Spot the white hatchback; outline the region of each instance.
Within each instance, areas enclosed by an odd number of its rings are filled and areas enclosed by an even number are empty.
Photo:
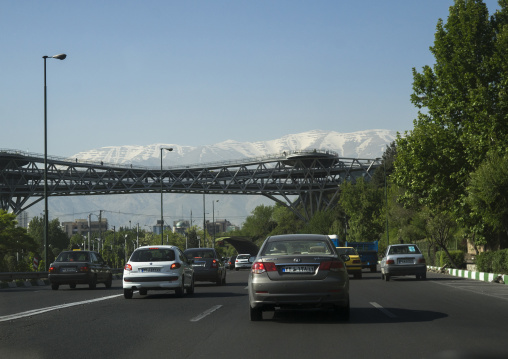
[[[123,277],[124,298],[129,299],[133,297],[134,290],[138,290],[140,295],[146,295],[149,290],[174,290],[177,297],[183,296],[185,290],[187,294],[194,294],[194,271],[190,261],[186,258],[178,247],[166,245],[158,246],[145,246],[137,248],[132,254],[124,268]]]

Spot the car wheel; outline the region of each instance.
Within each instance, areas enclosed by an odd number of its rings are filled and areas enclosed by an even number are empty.
[[[385,274],[384,277],[385,281],[387,281],[387,283],[390,279],[390,275],[389,274]]]
[[[139,294],[142,295],[147,295],[148,292],[147,289],[139,289]]]
[[[224,285],[226,285],[226,274],[225,272],[224,277],[222,283]]]
[[[132,299],[133,295],[133,290],[129,289],[124,289],[124,298],[127,299]]]
[[[381,279],[384,280],[385,278],[383,273],[381,273]]]
[[[108,279],[105,283],[105,287],[107,288],[111,288],[112,286],[112,275],[110,275]]]
[[[376,266],[372,266],[371,268],[370,266],[370,270],[372,273],[376,273],[377,271],[377,267]]]
[[[338,306],[333,309],[335,309],[335,313],[337,317],[337,319],[345,321],[349,321],[350,319],[350,305],[348,301],[348,304],[345,306]]]
[[[217,277],[215,282],[217,286],[223,285],[222,284],[222,277],[220,273],[218,273],[218,277]]]
[[[249,303],[250,315],[250,320],[253,321],[262,321],[262,308],[252,308]]]
[[[71,284],[68,286],[72,289],[75,289],[76,288],[76,284]]]
[[[194,277],[192,277],[191,283],[190,287],[186,288],[186,293],[189,295],[194,294],[195,289],[194,284]]]
[[[181,286],[175,289],[175,293],[176,297],[180,298],[183,297],[184,291],[184,281],[182,277],[182,281]]]
[[[240,270],[238,269],[240,268],[235,268],[236,271]]]
[[[96,289],[97,281],[96,275],[95,277],[94,275],[89,283],[89,289]]]
[[[52,284],[51,286],[52,290],[58,290],[59,289],[59,285],[57,284]]]

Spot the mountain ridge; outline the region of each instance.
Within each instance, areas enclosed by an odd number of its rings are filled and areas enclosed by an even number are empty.
[[[129,164],[157,168],[161,166],[161,147],[173,147],[173,152],[162,151],[164,168],[194,164],[204,165],[223,161],[239,160],[246,158],[262,157],[287,151],[316,149],[335,151],[340,157],[355,158],[380,158],[388,145],[395,140],[397,132],[389,130],[376,129],[347,133],[331,131],[314,130],[295,134],[289,134],[277,139],[252,142],[241,142],[233,140],[226,140],[215,144],[199,146],[189,146],[174,144],[162,144],[109,146],[78,153],[71,157],[79,161],[102,162],[121,165]],[[152,227],[160,217],[160,194],[125,194],[119,195],[49,197],[49,209],[50,219],[59,218],[61,223],[89,217],[87,213],[98,213],[100,209],[110,225],[129,227],[135,223],[144,229]],[[202,227],[204,217],[209,221],[213,215],[217,219],[226,219],[239,226],[257,205],[274,205],[273,201],[263,196],[211,194],[204,195],[172,193],[164,194],[164,207],[165,221],[172,223],[181,219],[188,220],[192,219],[197,226]],[[42,205],[38,203],[29,209],[29,217],[43,213]],[[211,202],[216,200],[214,214],[210,213]]]

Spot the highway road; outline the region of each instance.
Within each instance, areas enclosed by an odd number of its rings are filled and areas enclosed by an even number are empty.
[[[173,292],[150,292],[145,298],[135,294],[132,300],[124,300],[120,280],[115,280],[112,288],[108,289],[101,285],[95,290],[89,290],[85,285],[72,290],[65,286],[54,292],[49,286],[0,290],[0,358],[235,358],[508,358],[508,285],[489,283],[430,273],[426,281],[417,281],[413,278],[395,278],[389,282],[382,281],[379,274],[364,272],[361,280],[351,279],[351,322],[336,321],[329,312],[313,310],[265,312],[263,322],[249,322],[247,288],[248,271],[227,271],[227,286],[197,282],[195,295],[176,298]]]

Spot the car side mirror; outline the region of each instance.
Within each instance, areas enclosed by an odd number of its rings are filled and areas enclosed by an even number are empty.
[[[350,260],[350,259],[349,255],[345,254],[341,254],[340,256],[343,261],[346,262]]]

